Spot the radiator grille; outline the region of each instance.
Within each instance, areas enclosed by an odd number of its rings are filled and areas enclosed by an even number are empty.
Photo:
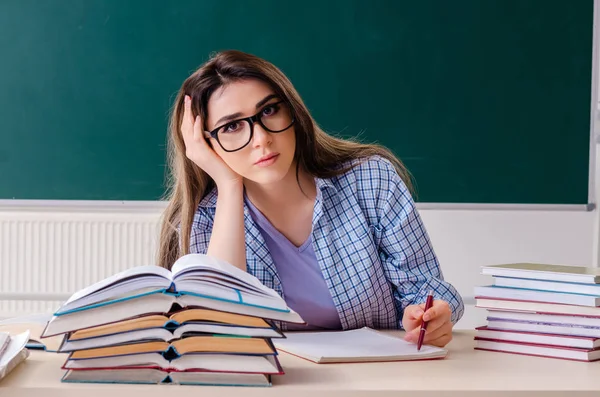
[[[73,292],[101,279],[132,266],[154,264],[158,237],[160,212],[155,210],[152,214],[87,213],[52,213],[34,212],[27,214],[0,214],[0,316],[4,317],[27,313],[52,311]]]

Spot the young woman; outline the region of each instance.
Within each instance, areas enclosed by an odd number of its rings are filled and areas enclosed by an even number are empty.
[[[216,55],[185,80],[176,99],[170,121],[169,154],[172,186],[161,232],[159,265],[169,268],[181,254],[202,253],[217,257],[249,272],[282,296],[290,307],[299,313],[308,324],[303,329],[348,329],[366,326],[374,328],[403,328],[407,331],[405,339],[416,343],[422,321],[429,321],[424,344],[444,346],[452,339],[452,325],[461,318],[464,308],[461,297],[453,286],[444,281],[437,259],[409,191],[409,176],[401,162],[385,147],[363,144],[332,137],[320,129],[289,80],[272,64],[255,56],[237,51],[225,51]],[[434,291],[434,306],[424,314],[424,303],[429,291]],[[281,324],[283,329],[292,329],[290,324]]]

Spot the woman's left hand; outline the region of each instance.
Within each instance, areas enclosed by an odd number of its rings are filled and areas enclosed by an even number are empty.
[[[442,300],[434,300],[431,308],[424,313],[425,304],[414,305],[410,305],[405,308],[402,321],[403,326],[406,332],[404,339],[410,342],[417,343],[423,320],[428,322],[423,343],[425,344],[443,347],[451,341],[452,337],[451,309],[448,303]]]

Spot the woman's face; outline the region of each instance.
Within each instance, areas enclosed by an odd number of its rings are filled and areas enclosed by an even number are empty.
[[[291,115],[288,105],[282,101],[266,83],[254,79],[234,82],[222,87],[213,93],[208,102],[208,118],[206,123],[208,130],[212,131],[219,127],[219,139],[226,149],[233,150],[247,142],[250,134],[250,125],[245,121],[238,121],[243,118],[257,115],[270,130],[284,130],[278,133],[270,132],[257,121],[252,124],[253,132],[250,142],[240,150],[228,152],[214,138],[210,139],[212,146],[217,154],[224,160],[231,169],[246,179],[262,185],[275,183],[283,179],[292,168],[296,143],[294,127],[291,123]]]

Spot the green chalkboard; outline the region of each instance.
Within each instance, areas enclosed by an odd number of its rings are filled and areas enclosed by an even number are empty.
[[[262,56],[280,67],[292,80],[319,124],[332,133],[384,143],[403,159],[416,180],[419,201],[453,203],[532,203],[587,204],[592,67],[593,1],[519,0],[410,1],[406,0],[305,0],[301,1],[191,0],[168,1],[130,0],[5,0],[0,3],[0,199],[157,200],[164,192],[166,126],[172,99],[184,79],[214,51],[235,48]]]

